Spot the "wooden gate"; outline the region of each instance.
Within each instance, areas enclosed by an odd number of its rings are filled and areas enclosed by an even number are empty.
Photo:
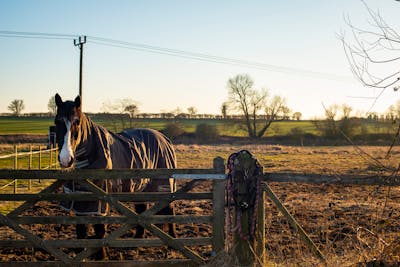
[[[70,171],[48,170],[0,170],[0,179],[54,179],[52,184],[38,193],[14,194],[0,194],[0,201],[24,201],[22,204],[6,215],[0,214],[0,226],[7,226],[16,232],[21,237],[14,239],[0,239],[0,247],[23,248],[36,248],[47,251],[53,260],[49,261],[27,262],[1,262],[0,266],[132,266],[196,266],[204,264],[224,249],[224,204],[225,166],[222,158],[215,158],[213,169],[169,169],[141,170],[74,170]],[[26,212],[39,202],[44,201],[76,200],[84,201],[99,199],[108,202],[117,213],[112,216],[70,216],[66,214],[62,216],[33,216]],[[174,193],[149,192],[121,193],[107,193],[92,183],[90,179],[138,179],[143,177],[148,178],[167,179],[171,177],[178,179],[185,179],[180,188]],[[180,252],[185,258],[179,259],[156,261],[88,261],[90,256],[103,246],[114,248],[123,248],[168,246]],[[52,224],[59,225],[82,224],[104,224],[120,225],[103,239],[52,239],[44,238],[29,230],[29,224]],[[212,210],[211,215],[156,215],[156,213],[173,202],[179,200],[205,200],[212,201]],[[155,225],[163,223],[192,224],[207,224],[212,226],[212,235],[207,237],[173,238]],[[66,194],[60,193],[60,188],[66,180],[77,180],[91,191],[85,194],[79,193]],[[140,225],[149,231],[155,238],[127,239],[120,238],[136,225]],[[205,180],[212,180],[212,192],[187,192],[197,183]],[[148,202],[155,203],[151,207],[141,214],[137,214],[126,202]],[[197,253],[191,248],[196,246],[209,246],[211,256],[207,258]],[[67,251],[72,248],[86,248],[80,252],[71,256]]]

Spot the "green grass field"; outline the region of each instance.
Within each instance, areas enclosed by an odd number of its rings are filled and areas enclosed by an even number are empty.
[[[248,136],[244,126],[237,121],[231,120],[203,119],[132,119],[106,118],[108,117],[93,115],[93,121],[105,127],[111,131],[116,132],[129,128],[150,128],[163,131],[168,123],[178,123],[183,130],[187,133],[194,133],[197,125],[203,123],[216,126],[220,135],[224,136],[241,137]],[[29,134],[40,134],[47,135],[49,126],[53,125],[53,118],[27,117],[0,117],[0,135]],[[311,134],[317,136],[321,134],[314,122],[310,121],[278,121],[273,123],[264,136],[268,137],[293,135],[293,128],[302,134]],[[375,134],[394,134],[398,125],[391,122],[380,122],[364,120],[358,120],[354,134],[358,135]]]
[[[46,118],[24,117],[16,118],[18,117],[0,117],[0,134],[47,134],[49,128],[53,123],[55,119]]]
[[[147,119],[121,120],[101,118],[93,118],[94,121],[112,131],[117,132],[125,128],[150,128],[158,130],[163,130],[168,123],[178,122],[187,133],[191,133],[195,132],[196,126],[201,123],[216,125],[221,135],[232,136],[246,136],[247,134],[243,127],[233,121],[205,119],[186,119],[178,120],[156,119]],[[53,118],[18,117],[0,117],[0,135],[23,134],[47,134],[48,132],[49,126],[53,125]],[[317,130],[311,121],[283,121],[273,123],[270,129],[266,132],[266,136],[283,135],[289,134],[292,128],[301,128],[305,133],[318,134]]]

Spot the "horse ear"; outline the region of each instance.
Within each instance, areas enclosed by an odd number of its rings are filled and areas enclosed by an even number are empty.
[[[58,93],[55,95],[55,102],[58,108],[63,102],[62,99]]]
[[[77,96],[75,99],[75,106],[77,107],[81,107],[81,100],[80,96]]]

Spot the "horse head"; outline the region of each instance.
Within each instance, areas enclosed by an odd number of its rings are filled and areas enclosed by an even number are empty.
[[[59,151],[59,155],[58,159],[60,164],[63,168],[67,168],[73,165],[75,157],[75,150],[80,141],[80,130],[82,118],[81,104],[81,100],[79,96],[76,97],[74,101],[63,101],[59,94],[55,94],[55,100],[57,108],[57,111],[55,119],[56,133],[56,141],[58,145]]]

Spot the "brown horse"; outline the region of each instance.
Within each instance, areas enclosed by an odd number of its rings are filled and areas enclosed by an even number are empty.
[[[59,150],[59,163],[64,168],[101,169],[128,169],[176,168],[176,156],[170,140],[157,131],[149,129],[130,129],[118,134],[113,133],[101,126],[96,124],[81,111],[81,101],[79,96],[73,101],[67,101],[63,102],[60,96],[56,93],[55,100],[57,107],[57,113],[55,118],[56,132],[56,138]],[[142,179],[138,181],[130,179],[122,180],[93,180],[95,184],[106,191],[115,191],[130,192],[137,191],[148,192],[161,191],[175,192],[175,181],[171,179]],[[60,204],[65,209],[74,211],[78,215],[106,215],[109,211],[109,205],[103,201],[65,201]],[[76,229],[77,238],[93,238],[100,239],[104,238],[106,231],[106,224],[94,224],[95,237],[87,237],[87,224],[77,224]],[[64,192],[83,192],[88,191],[76,181],[64,183]],[[160,211],[159,214],[174,215],[173,208],[169,206]],[[107,256],[104,248],[94,255],[96,259],[102,259]],[[137,226],[135,237],[143,237],[144,231],[143,227]],[[175,238],[175,225],[168,224],[168,233]],[[136,204],[135,208],[138,213],[143,212],[146,208],[145,204]]]

